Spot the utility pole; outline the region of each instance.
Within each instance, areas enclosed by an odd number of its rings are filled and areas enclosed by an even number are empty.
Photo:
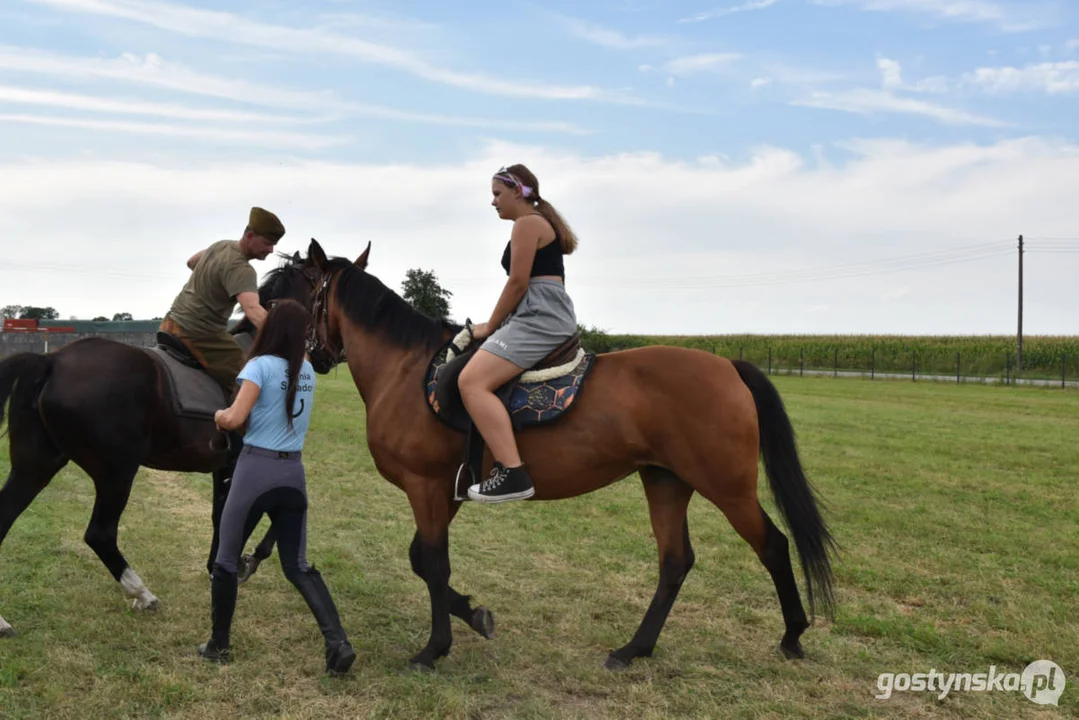
[[[1018,317],[1017,348],[1017,361],[1016,368],[1017,374],[1022,368],[1023,330],[1023,257],[1024,247],[1023,236],[1019,234],[1018,243]]]

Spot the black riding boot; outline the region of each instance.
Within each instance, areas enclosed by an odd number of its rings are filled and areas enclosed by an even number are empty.
[[[199,654],[206,659],[221,662],[229,662],[230,632],[237,596],[237,574],[223,571],[220,567],[215,566],[211,582],[211,604],[212,632],[209,641],[199,646]]]
[[[332,675],[338,675],[347,672],[355,659],[355,653],[341,625],[335,604],[318,570],[312,566],[308,571],[296,573],[290,578],[303,597],[315,617],[325,641],[326,672]]]

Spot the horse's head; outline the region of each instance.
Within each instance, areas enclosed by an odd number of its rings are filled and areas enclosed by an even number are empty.
[[[348,261],[340,258],[329,259],[317,241],[312,238],[308,253],[308,271],[313,279],[313,298],[308,305],[312,314],[308,332],[307,352],[314,370],[320,374],[325,374],[337,364],[345,360],[344,346],[337,317],[331,310],[332,295],[330,289],[340,272],[349,265]],[[370,241],[363,253],[351,264],[363,271],[367,267],[370,248]]]

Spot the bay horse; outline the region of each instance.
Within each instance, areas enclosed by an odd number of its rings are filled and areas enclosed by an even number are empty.
[[[0,425],[4,420],[4,407],[8,406],[7,426],[11,470],[0,492],[0,545],[17,518],[70,460],[85,471],[95,484],[95,501],[84,539],[139,611],[156,609],[158,601],[124,558],[117,545],[118,525],[140,466],[167,471],[213,473],[213,537],[207,567],[209,573],[217,551],[219,519],[228,491],[232,460],[227,449],[211,450],[210,442],[218,433],[212,420],[175,416],[165,373],[145,349],[102,337],[90,337],[77,340],[48,353],[18,353],[0,361]],[[298,253],[286,264],[269,272],[258,290],[264,308],[277,298],[290,297],[310,306],[313,280],[306,275]],[[254,327],[245,317],[230,331],[236,335],[254,335]],[[0,616],[0,636],[14,636],[14,628]]]
[[[791,424],[778,392],[757,366],[692,349],[652,346],[599,354],[571,410],[554,422],[523,428],[517,434],[520,452],[532,475],[536,494],[527,502],[559,500],[587,494],[638,472],[643,482],[659,557],[659,585],[634,637],[624,646],[610,652],[604,666],[615,671],[629,666],[635,658],[650,656],[694,559],[687,523],[687,505],[697,492],[716,506],[756,554],[774,582],[785,627],[778,647],[786,658],[803,658],[800,637],[809,626],[792,569],[787,537],[772,521],[757,499],[758,461],[761,457],[777,506],[793,535],[803,570],[811,615],[817,602],[830,617],[834,611],[830,554],[838,548],[818,508],[815,492],[802,470]],[[463,503],[455,499],[455,474],[462,456],[464,436],[438,420],[427,404],[423,381],[431,360],[462,327],[423,315],[367,271],[370,243],[356,261],[328,257],[314,240],[306,262],[318,269],[308,352],[315,370],[322,375],[344,360],[365,405],[367,445],[380,475],[406,493],[417,527],[409,552],[412,569],[427,584],[431,606],[431,632],[426,646],[409,661],[411,667],[433,669],[436,660],[449,652],[452,643],[451,614],[489,638],[493,633],[493,619],[485,608],[472,609],[471,598],[450,587],[449,526]],[[485,449],[482,472],[489,471],[493,459]]]

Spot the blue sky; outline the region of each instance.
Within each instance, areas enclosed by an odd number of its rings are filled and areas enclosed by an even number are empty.
[[[1014,328],[1014,239],[1021,232],[1029,238],[1027,331],[1073,334],[1079,235],[1074,179],[1079,169],[1079,8],[1075,3],[978,0],[734,0],[730,2],[467,2],[8,0],[0,8],[0,230],[14,241],[0,270],[0,304],[48,304],[80,318],[126,310],[144,318],[162,314],[187,275],[182,260],[212,240],[237,236],[251,204],[276,210],[289,230],[281,249],[302,251],[313,235],[333,254],[354,255],[372,241],[372,272],[396,288],[408,267],[432,269],[452,291],[454,315],[485,320],[504,280],[497,262],[509,231],[489,207],[489,174],[503,164],[524,161],[581,236],[581,251],[568,259],[568,284],[583,323],[625,332],[1011,332]]]

